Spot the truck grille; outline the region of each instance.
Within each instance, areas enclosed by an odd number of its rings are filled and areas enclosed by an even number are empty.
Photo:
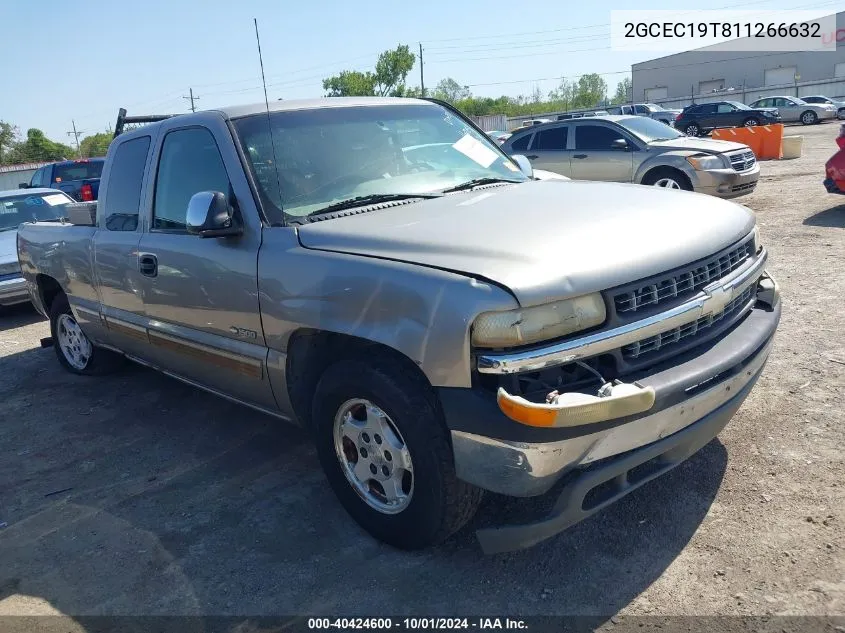
[[[728,155],[732,166],[735,171],[741,172],[752,168],[756,162],[756,158],[752,150],[746,150],[745,151],[741,151]]]
[[[613,295],[613,303],[618,314],[633,313],[647,306],[655,306],[668,300],[691,294],[695,291],[725,276],[742,265],[752,254],[752,240],[747,240],[741,244],[721,253],[678,270],[648,279]]]
[[[731,300],[725,307],[723,311],[697,319],[697,320],[622,347],[622,356],[626,359],[637,359],[644,355],[680,341],[695,336],[720,321],[736,314],[749,303],[756,293],[756,284],[752,284],[738,296]]]

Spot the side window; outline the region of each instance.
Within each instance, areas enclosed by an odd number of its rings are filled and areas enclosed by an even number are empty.
[[[648,111],[646,107],[642,105],[635,105],[634,108],[634,112],[639,115],[648,114]]]
[[[611,150],[613,141],[624,137],[621,133],[609,127],[597,125],[582,125],[577,127],[575,134],[575,145],[577,150]]]
[[[516,139],[516,140],[511,143],[511,150],[519,151],[523,151],[527,150],[529,143],[532,134],[526,134]]]
[[[762,99],[752,104],[752,107],[761,108],[770,107],[771,105],[771,100],[767,99]]]
[[[567,138],[568,126],[559,126],[553,128],[541,130],[537,133],[535,141],[531,150],[556,150],[561,151],[566,149],[567,145]]]
[[[702,104],[699,109],[698,113],[703,114],[712,114],[717,112],[717,108],[715,104]]]
[[[191,128],[172,131],[166,135],[161,152],[156,180],[155,197],[153,217],[153,229],[166,230],[184,230],[186,226],[186,217],[189,201],[194,194],[204,191],[217,191],[229,194],[230,184],[222,158],[213,136],[209,130],[204,128]]]
[[[42,167],[35,172],[31,179],[31,183],[30,183],[32,187],[41,187],[45,186],[46,175],[47,167]]]
[[[104,209],[105,229],[112,231],[133,231],[137,230],[143,175],[151,140],[150,136],[142,136],[120,144],[115,153],[109,177]]]
[[[729,113],[734,111],[736,109],[731,104],[723,103],[719,104],[718,105],[717,113]]]

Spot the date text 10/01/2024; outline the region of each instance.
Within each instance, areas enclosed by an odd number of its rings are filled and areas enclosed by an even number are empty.
[[[309,618],[307,624],[309,630],[329,630],[333,629],[346,630],[354,629],[385,630],[395,629],[400,630],[445,630],[449,629],[478,630],[523,630],[528,628],[524,620],[519,619],[492,617],[458,618],[417,617],[411,618],[406,618],[397,619],[389,618]]]

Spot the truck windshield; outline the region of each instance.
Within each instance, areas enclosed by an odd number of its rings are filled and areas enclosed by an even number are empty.
[[[330,107],[278,112],[268,114],[248,116],[234,121],[234,126],[256,182],[265,212],[272,223],[297,221],[311,213],[341,201],[360,197],[396,194],[431,194],[477,179],[487,178],[521,182],[527,179],[487,136],[476,131],[460,118],[439,105],[402,103],[394,105]]]
[[[66,205],[74,201],[61,192],[54,192],[50,193],[34,193],[0,197],[0,231],[16,230],[19,225],[25,222],[54,221],[66,217]]]

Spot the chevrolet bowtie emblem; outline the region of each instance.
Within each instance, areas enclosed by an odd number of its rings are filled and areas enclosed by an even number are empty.
[[[707,316],[716,314],[722,312],[733,297],[733,290],[724,290],[723,286],[707,292],[708,297],[703,306],[702,315]]]

